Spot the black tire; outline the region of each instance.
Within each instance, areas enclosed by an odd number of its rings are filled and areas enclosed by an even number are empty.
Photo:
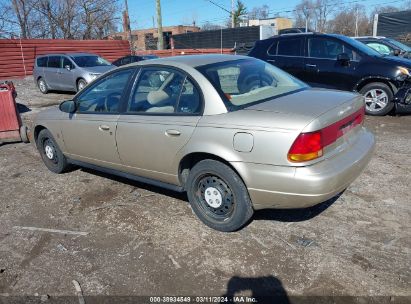
[[[186,185],[188,196],[192,209],[201,221],[208,226],[216,230],[226,232],[236,231],[242,227],[249,221],[253,214],[252,204],[246,187],[241,179],[235,171],[225,164],[214,160],[204,160],[197,163],[190,172]],[[210,203],[206,202],[206,190],[210,199]],[[217,206],[219,202],[221,206]],[[213,208],[210,204],[214,205]]]
[[[370,83],[364,86],[359,92],[366,98],[365,102],[367,107],[365,108],[366,114],[376,116],[383,116],[389,113],[393,109],[394,105],[393,99],[394,97],[393,93],[390,87],[384,83],[374,82],[375,83]],[[383,96],[381,100],[382,102],[377,103],[378,96]],[[380,95],[376,94],[374,99],[372,92],[380,92]],[[385,106],[380,106],[383,104]]]
[[[77,92],[81,91],[87,84],[87,82],[83,79],[79,79],[77,82]]]
[[[50,91],[49,90],[48,86],[46,82],[43,78],[39,78],[37,82],[38,86],[39,89],[41,93],[46,94]]]
[[[64,172],[70,167],[65,156],[64,156],[50,132],[46,129],[44,129],[39,133],[36,144],[43,161],[48,169],[53,172],[59,174]]]

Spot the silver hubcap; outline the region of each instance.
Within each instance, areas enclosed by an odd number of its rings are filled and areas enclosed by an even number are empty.
[[[379,111],[384,108],[386,107],[389,102],[388,96],[383,90],[379,89],[373,89],[368,91],[364,94],[365,98],[365,102],[367,110],[371,112]]]
[[[41,80],[39,83],[39,87],[42,92],[44,92],[46,90],[46,86],[44,82],[44,81]]]
[[[53,148],[47,145],[45,148],[45,152],[46,156],[50,159],[53,159],[54,155],[53,150]]]
[[[80,81],[82,82],[79,82],[78,86],[79,90],[82,90],[85,86],[84,82]]]
[[[213,187],[210,187],[205,190],[205,199],[208,204],[213,208],[217,208],[221,206],[222,202],[222,196],[220,192],[220,191]]]

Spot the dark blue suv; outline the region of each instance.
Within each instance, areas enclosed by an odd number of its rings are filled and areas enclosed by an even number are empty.
[[[288,72],[298,78],[313,86],[341,90],[356,91],[364,95],[367,115],[386,115],[395,107],[398,112],[411,112],[411,60],[390,56],[384,56],[360,42],[348,37],[341,35],[314,33],[302,33],[300,34],[289,34],[277,36],[264,40],[257,41],[249,55],[266,61]]]

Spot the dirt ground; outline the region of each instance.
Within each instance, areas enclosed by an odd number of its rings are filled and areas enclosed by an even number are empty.
[[[57,176],[46,169],[34,147],[29,144],[16,143],[0,145],[0,302],[7,300],[7,296],[33,296],[42,303],[60,296],[76,296],[73,280],[78,281],[85,296],[101,295],[122,296],[164,296],[281,295],[286,302],[298,303],[309,296],[340,296],[362,297],[356,303],[380,303],[411,303],[411,201],[410,197],[411,157],[411,116],[366,117],[366,126],[373,130],[377,138],[376,152],[367,169],[341,196],[310,209],[282,211],[268,210],[256,212],[253,222],[237,233],[220,233],[207,228],[193,214],[185,196],[146,185],[83,169]],[[23,117],[28,124],[42,108],[57,104],[73,95],[54,92],[44,96],[35,88],[32,78],[15,81]],[[44,231],[28,230],[21,227],[69,230],[66,234]],[[341,298],[340,303],[348,303],[351,298]],[[69,235],[70,231],[85,233]],[[322,298],[311,297],[318,303]]]

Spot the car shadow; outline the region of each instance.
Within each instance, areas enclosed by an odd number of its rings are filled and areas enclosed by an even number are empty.
[[[20,114],[23,113],[29,112],[32,111],[30,108],[23,104],[19,103],[17,103],[17,109]]]
[[[336,202],[341,195],[344,191],[332,198],[326,201],[311,207],[306,208],[284,209],[265,209],[256,211],[253,217],[253,220],[269,220],[283,222],[300,222],[309,220],[317,216],[323,212]]]
[[[284,222],[300,222],[309,220],[319,215],[335,203],[345,190],[339,194],[332,198],[324,202],[311,207],[306,208],[284,209],[265,209],[256,211],[250,221],[259,220],[264,220]],[[174,198],[189,203],[186,192],[183,193],[170,190],[160,187],[132,180],[126,178],[92,169],[83,167],[76,167],[72,169],[74,170],[78,169],[88,173],[129,185],[134,187]]]
[[[271,275],[255,278],[247,277],[243,277],[235,276],[230,279],[227,284],[227,292],[221,297],[228,297],[228,303],[248,303],[246,302],[264,303],[289,304],[290,302],[287,293],[282,284],[281,280]],[[251,296],[246,297],[241,294],[250,294],[251,291]]]
[[[115,181],[129,185],[137,188],[142,189],[159,194],[167,196],[184,201],[188,203],[188,198],[185,192],[183,193],[170,190],[160,187],[136,181],[115,175],[106,173],[99,171],[87,168],[80,167],[79,170],[95,175]]]

